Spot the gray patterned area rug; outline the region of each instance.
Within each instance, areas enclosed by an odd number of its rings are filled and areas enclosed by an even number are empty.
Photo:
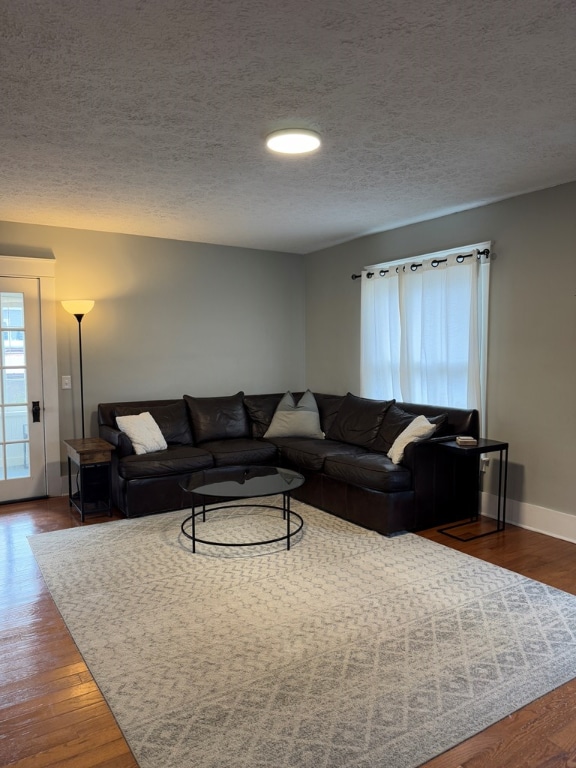
[[[278,545],[250,549],[201,546],[195,555],[179,530],[185,511],[30,536],[30,543],[55,602],[142,768],[414,768],[576,676],[576,597],[411,534],[388,539],[294,501],[305,522],[289,553]],[[208,514],[205,538],[266,537],[280,523],[258,509]]]

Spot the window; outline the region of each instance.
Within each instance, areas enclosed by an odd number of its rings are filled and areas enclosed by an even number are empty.
[[[432,254],[407,261],[384,263],[364,270],[362,276],[361,361],[362,396],[380,399],[395,398],[400,401],[478,409],[483,420],[485,400],[489,266],[490,243],[484,243]]]
[[[0,442],[0,480],[30,477],[27,379],[24,320],[24,294],[19,292],[0,292]]]

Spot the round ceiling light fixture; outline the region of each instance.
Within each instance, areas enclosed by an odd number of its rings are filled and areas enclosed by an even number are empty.
[[[266,144],[269,149],[277,153],[292,154],[302,154],[312,152],[319,148],[321,142],[319,134],[314,131],[305,129],[284,129],[272,132],[266,139]]]

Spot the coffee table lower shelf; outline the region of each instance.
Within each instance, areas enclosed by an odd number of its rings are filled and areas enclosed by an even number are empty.
[[[215,467],[194,473],[181,482],[181,488],[186,493],[191,494],[191,513],[181,524],[182,534],[192,541],[192,552],[196,552],[196,543],[220,547],[245,547],[258,546],[286,541],[286,549],[290,550],[291,540],[303,527],[304,522],[299,514],[291,510],[291,492],[306,482],[304,476],[294,470],[265,465],[261,466],[241,465],[239,466]],[[197,518],[201,515],[202,521],[206,522],[206,512],[243,507],[272,510],[281,512],[286,525],[285,533],[279,536],[272,536],[256,541],[216,541],[197,537]],[[255,500],[273,496],[282,498],[282,505],[257,502]],[[225,501],[224,505],[205,507],[211,497],[214,504]],[[249,503],[239,503],[247,499],[254,500]]]
[[[290,509],[289,498],[283,495],[283,507],[265,504],[238,504],[234,503],[212,507],[207,511],[204,504],[197,512],[193,507],[192,514],[185,519],[181,525],[182,534],[192,541],[192,551],[196,552],[196,543],[213,546],[226,547],[245,547],[266,545],[286,541],[286,549],[290,550],[291,539],[302,529],[304,522],[301,516]],[[266,509],[282,512],[282,519],[286,521],[286,533],[280,536],[268,539],[248,542],[230,542],[216,541],[200,538],[196,534],[196,518],[202,515],[202,521],[206,523],[206,514],[225,509],[235,509],[237,508]],[[296,521],[296,528],[292,528],[292,520]],[[189,530],[185,529],[189,523]]]

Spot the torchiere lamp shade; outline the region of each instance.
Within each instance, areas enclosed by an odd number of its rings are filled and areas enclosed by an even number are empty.
[[[71,314],[76,316],[79,315],[83,316],[93,309],[95,302],[92,300],[66,300],[61,302],[64,309]]]

